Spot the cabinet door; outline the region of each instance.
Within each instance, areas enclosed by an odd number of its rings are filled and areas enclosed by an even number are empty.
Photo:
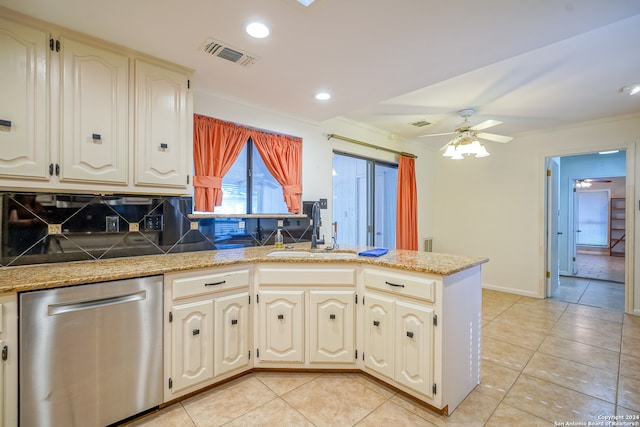
[[[395,380],[400,383],[417,391],[432,398],[434,352],[433,343],[433,309],[426,306],[401,302],[396,302],[395,309],[396,324],[395,353]]]
[[[174,393],[195,384],[213,377],[213,337],[212,333],[213,323],[213,304],[211,300],[196,302],[173,306],[172,337],[172,376]]]
[[[192,138],[190,106],[187,85],[190,76],[138,59],[135,61],[136,89],[136,128],[135,132],[136,154],[135,181],[136,185],[164,186],[178,188],[188,188],[187,179],[192,161],[189,157]]]
[[[260,322],[259,341],[259,360],[265,362],[269,361],[304,362],[304,342],[303,338],[304,328],[304,291],[261,291],[259,295],[259,318]]]
[[[353,363],[355,358],[354,317],[354,301],[355,291],[310,291],[309,295],[310,313],[309,317],[310,327],[310,362],[322,362]]]
[[[0,173],[0,177],[18,177],[26,179],[48,180],[49,146],[47,115],[47,91],[46,80],[48,73],[47,47],[48,41],[48,33],[19,24],[0,19]]]
[[[244,368],[248,368],[249,363],[248,352],[248,324],[249,320],[248,311],[248,291],[240,294],[217,298],[214,300],[215,318],[215,323],[214,328],[215,332],[214,361],[214,374],[217,376],[233,370]]]
[[[376,294],[366,293],[365,298],[364,328],[363,332],[364,336],[364,364],[367,369],[373,370],[390,378],[394,377],[394,350],[393,333],[394,329],[393,300],[390,298]]]
[[[129,62],[128,57],[110,50],[90,45],[68,38],[61,38],[61,99],[60,172],[61,181],[93,182],[115,184],[126,184],[128,180],[128,114],[129,110],[128,73]]]

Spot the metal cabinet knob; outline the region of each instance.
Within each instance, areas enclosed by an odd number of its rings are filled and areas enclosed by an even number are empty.
[[[198,328],[194,329],[193,328],[192,335],[195,336],[200,334],[200,329],[196,329]]]
[[[284,315],[283,314],[279,314],[278,316],[277,314],[277,318],[280,320],[284,319]]]
[[[232,319],[231,322],[232,325],[236,325],[238,322],[238,320],[236,319]]]
[[[380,325],[380,321],[376,320],[374,320],[373,323],[374,326],[378,327]]]
[[[414,337],[414,333],[410,331],[407,331],[406,335],[408,336],[406,337],[412,338]]]
[[[332,320],[335,320],[336,319],[336,315],[334,314],[330,314],[329,318]]]

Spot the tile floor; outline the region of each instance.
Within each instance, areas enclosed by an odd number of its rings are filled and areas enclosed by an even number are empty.
[[[488,426],[551,426],[571,422],[597,423],[604,416],[623,415],[640,416],[640,318],[617,311],[549,299],[543,300],[483,290],[482,380],[450,417],[441,416],[415,404],[359,374],[254,373],[207,392],[171,406],[132,423],[135,427],[148,426],[194,427],[211,426]]]
[[[625,258],[621,257],[605,255],[589,254],[578,252],[576,257],[577,271],[576,277],[602,280],[607,281],[624,283],[625,273]]]

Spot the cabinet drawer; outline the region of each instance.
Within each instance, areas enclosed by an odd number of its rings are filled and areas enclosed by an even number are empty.
[[[364,271],[364,281],[365,287],[408,297],[415,298],[431,302],[435,302],[435,288],[437,281],[429,277],[421,277],[417,275],[411,275],[365,268]]]
[[[177,299],[191,297],[216,292],[224,291],[241,287],[245,287],[249,285],[249,269],[221,272],[200,272],[200,274],[191,274],[187,276],[168,276],[167,278],[172,281],[172,290],[173,300]]]
[[[259,281],[260,285],[316,285],[321,286],[331,285],[338,286],[343,285],[352,286],[355,282],[355,269],[351,267],[325,267],[321,269],[317,268],[291,267],[259,267],[258,271]]]

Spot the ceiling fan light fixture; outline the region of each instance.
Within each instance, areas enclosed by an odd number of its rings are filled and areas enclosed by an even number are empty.
[[[477,157],[486,157],[490,155],[490,154],[486,149],[484,145],[481,145],[480,148],[479,152],[474,156]]]
[[[460,152],[456,150],[454,154],[451,158],[453,160],[460,160],[464,159],[464,156]]]
[[[445,157],[453,157],[456,153],[456,147],[453,145],[449,145],[446,149],[444,154],[442,155]]]
[[[640,93],[640,83],[635,83],[630,85],[624,86],[621,90],[621,92],[627,95],[632,96]]]

